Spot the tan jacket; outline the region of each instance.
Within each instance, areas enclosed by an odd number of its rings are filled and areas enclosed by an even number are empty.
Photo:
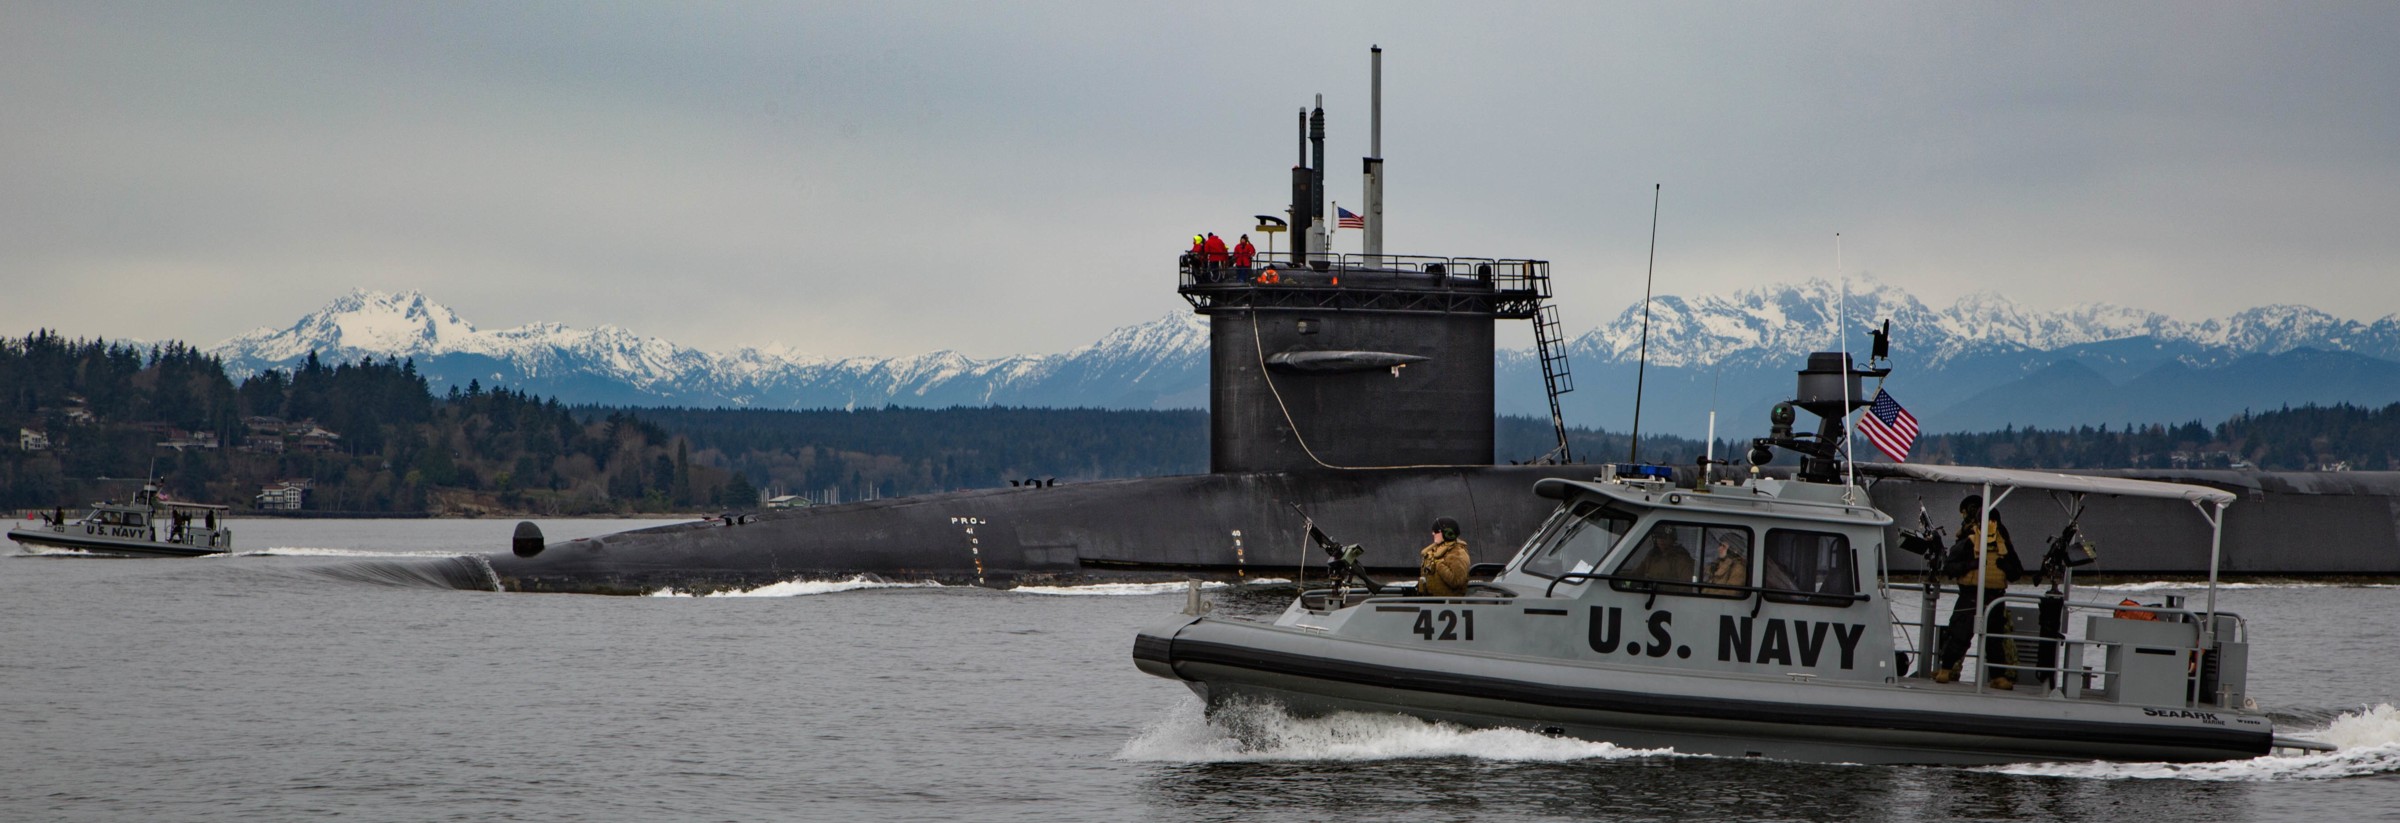
[[[1434,543],[1421,549],[1421,593],[1430,596],[1460,596],[1464,594],[1471,561],[1466,542],[1462,540],[1448,540]]]
[[[1976,532],[1981,523],[1979,518],[1968,519],[1962,526],[1960,539],[1972,541],[1970,545],[1979,545],[1984,576],[1979,582],[1975,568],[1970,568],[1950,582],[1965,585],[1981,585],[1988,589],[2004,589],[2007,585],[2007,578],[1999,565],[1999,558],[2012,552],[2007,540],[2000,532],[1999,521],[1995,516],[1993,521],[1995,528],[1987,541],[1975,541]]]
[[[1711,583],[1737,585],[1749,585],[1747,559],[1740,554],[1728,556],[1721,556],[1711,561],[1706,568],[1704,576],[1705,581]]]

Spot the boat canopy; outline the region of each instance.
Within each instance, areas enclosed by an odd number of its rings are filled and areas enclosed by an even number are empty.
[[[161,501],[161,505],[171,509],[193,510],[200,511],[230,511],[230,506],[219,504],[210,504],[173,501]]]
[[[2197,503],[2232,504],[2237,498],[2233,493],[2206,487],[2147,480],[2062,474],[2053,472],[1983,467],[1862,462],[1853,465],[1857,473],[1873,477],[1902,477],[1931,481],[2002,486],[2074,492],[2185,500]]]

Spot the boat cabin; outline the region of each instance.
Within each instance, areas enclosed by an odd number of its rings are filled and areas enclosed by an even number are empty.
[[[1493,651],[1537,654],[1580,661],[1837,681],[1891,682],[1903,673],[1888,632],[1872,630],[1888,624],[1874,559],[1882,556],[1883,530],[1892,520],[1869,505],[1844,503],[1836,486],[1769,480],[1741,486],[1677,487],[1664,480],[1609,477],[1591,481],[1543,480],[1534,492],[1561,501],[1558,508],[1492,578],[1472,583],[1467,597],[1430,600],[1405,589],[1387,589],[1388,597],[1366,598],[1363,591],[1310,593],[1286,617],[1299,626],[1348,614],[1395,614],[1401,608],[1430,625],[1409,624],[1377,633],[1398,641],[1443,639],[1454,620],[1464,633],[1500,641]],[[1331,609],[1339,602],[1372,609]],[[1431,601],[1458,608],[1424,608]]]
[[[1748,486],[1677,488],[1662,480],[1576,481],[1553,479],[1537,484],[1535,491],[1562,504],[1493,582],[1520,591],[1580,601],[1592,618],[1579,658],[1643,661],[1667,658],[1704,668],[1845,680],[1884,680],[1895,673],[1889,636],[1869,637],[1880,600],[1864,558],[1880,557],[1887,516],[1868,506],[1843,503],[1836,489],[1771,480]]]
[[[141,540],[153,540],[154,534],[148,507],[137,507],[103,503],[95,506],[81,523],[83,533],[91,535]]]

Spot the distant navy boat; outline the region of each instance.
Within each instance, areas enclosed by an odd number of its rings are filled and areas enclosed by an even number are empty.
[[[233,548],[232,530],[225,524],[226,506],[163,500],[156,480],[146,482],[131,504],[100,502],[79,520],[67,521],[62,510],[46,516],[36,525],[20,525],[10,530],[7,537],[27,547],[68,549],[100,554],[146,557],[185,557],[226,554]],[[162,518],[168,523],[163,538],[157,521]]]

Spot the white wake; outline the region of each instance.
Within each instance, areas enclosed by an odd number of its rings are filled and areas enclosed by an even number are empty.
[[[354,558],[431,558],[476,556],[471,554],[454,551],[421,551],[417,552],[384,550],[319,547],[273,547],[261,549],[232,552],[233,556],[244,557],[331,557]]]
[[[1053,586],[1020,586],[1010,590],[1019,593],[1052,596],[1138,596],[1182,593],[1188,590],[1189,582],[1164,582],[1160,583],[1102,583]],[[1201,582],[1201,588],[1205,590],[1218,590],[1240,585],[1267,585],[1288,584],[1290,580],[1281,578],[1263,578],[1244,581],[1240,584],[1217,581]]]
[[[1516,729],[1471,729],[1394,714],[1339,713],[1313,718],[1295,718],[1273,703],[1252,702],[1222,707],[1213,719],[1205,716],[1197,697],[1181,702],[1168,716],[1125,743],[1115,755],[1117,760],[1188,763],[1304,761],[1362,761],[1439,758],[1467,758],[1492,761],[1551,762],[1672,755],[1672,750],[1630,749],[1607,743],[1552,737]]]
[[[2391,588],[2394,584],[2337,582],[2294,582],[2219,582],[2219,590],[2339,588]],[[2207,587],[2206,582],[2178,581],[2149,581],[2104,585],[2080,585],[2076,588],[2118,592],[2183,591],[2204,591]]]
[[[647,594],[652,597],[791,597],[817,595],[867,589],[906,588],[938,588],[941,584],[929,581],[911,582],[896,582],[883,580],[863,574],[840,580],[796,580],[773,583],[749,589],[702,592],[694,592],[668,588],[657,589]]]
[[[2203,763],[2108,763],[2026,764],[1986,768],[2004,774],[2102,779],[2169,779],[2230,782],[2254,782],[2327,779],[2400,773],[2400,711],[2388,703],[2340,715],[2323,728],[2292,730],[2293,736],[2333,744],[2338,750],[2325,753],[2275,754],[2244,760]]]

